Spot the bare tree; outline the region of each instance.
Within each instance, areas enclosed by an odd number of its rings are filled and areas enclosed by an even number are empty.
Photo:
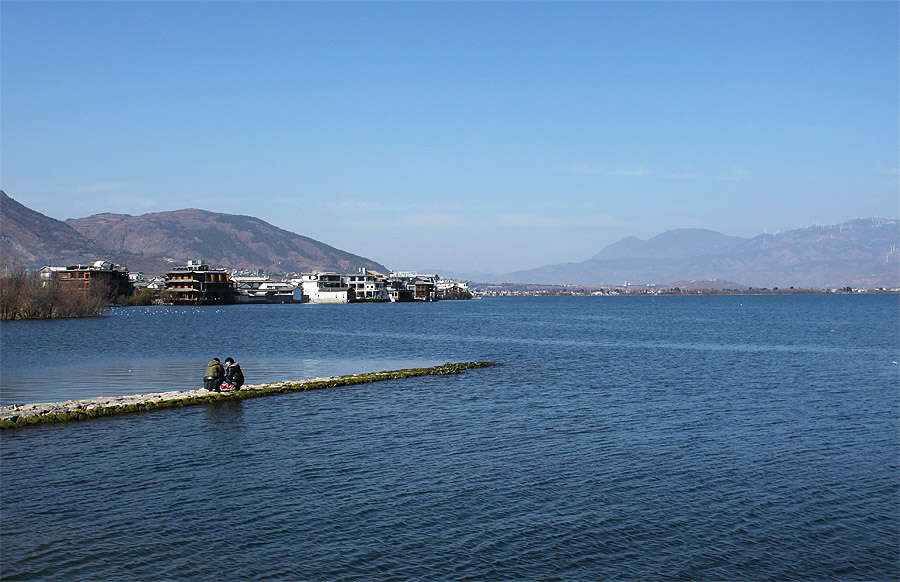
[[[109,291],[104,284],[94,282],[85,290],[68,288],[60,284],[59,280],[52,276],[43,278],[39,272],[29,272],[19,265],[5,265],[0,271],[0,320],[25,319],[43,319],[57,317],[88,317],[101,315],[109,303],[108,295]]]

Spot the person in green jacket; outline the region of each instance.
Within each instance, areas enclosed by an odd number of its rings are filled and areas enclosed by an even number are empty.
[[[221,392],[220,386],[225,376],[225,371],[223,366],[218,358],[213,358],[208,364],[204,377],[204,388],[210,391]]]

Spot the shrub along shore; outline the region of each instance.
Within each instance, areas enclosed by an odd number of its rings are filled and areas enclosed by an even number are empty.
[[[500,365],[493,362],[466,362],[462,363],[452,363],[426,368],[417,368],[320,378],[298,381],[286,381],[244,386],[239,390],[231,392],[210,392],[205,389],[113,397],[100,397],[83,400],[72,400],[63,402],[0,406],[0,429],[4,429],[81,420],[152,410],[227,401],[233,401],[279,394],[352,385],[421,376],[458,374],[466,370]]]

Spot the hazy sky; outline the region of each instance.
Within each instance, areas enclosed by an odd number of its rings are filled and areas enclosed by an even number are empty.
[[[191,207],[252,216],[396,268],[502,272],[586,259],[625,235],[649,237],[672,228],[702,227],[741,237],[858,217],[898,216],[900,139],[900,16],[897,2],[596,2],[360,3],[258,2],[2,2],[0,27],[0,187],[25,205],[59,219],[109,212],[136,214]]]

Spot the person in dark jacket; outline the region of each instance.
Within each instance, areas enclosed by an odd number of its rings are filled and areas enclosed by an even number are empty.
[[[227,384],[229,390],[238,390],[244,383],[244,376],[239,364],[235,363],[234,358],[228,357],[225,361],[225,365],[226,369],[225,374],[225,381]]]
[[[217,392],[221,391],[220,386],[225,377],[225,369],[218,358],[213,358],[208,364],[204,377],[204,388],[208,390]]]

